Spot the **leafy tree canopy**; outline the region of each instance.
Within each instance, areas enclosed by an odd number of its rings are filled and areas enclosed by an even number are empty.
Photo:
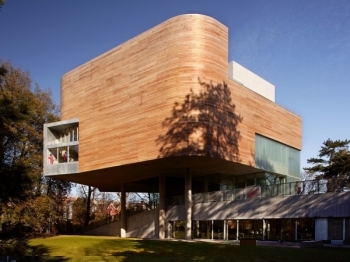
[[[2,7],[5,3],[7,1],[3,0],[0,0],[0,12],[2,8]]]
[[[349,146],[350,140],[334,140],[328,139],[327,141],[323,142],[317,158],[311,158],[306,161],[314,166],[304,168],[305,171],[328,178],[333,178],[342,177],[347,178],[350,174],[350,155]]]
[[[52,99],[50,90],[43,90],[37,85],[33,88],[29,73],[0,60],[0,182],[0,214],[1,220],[6,219],[6,224],[14,228],[26,225],[36,232],[41,232],[48,227],[47,221],[53,221],[58,219],[60,207],[65,197],[70,193],[71,183],[43,176],[43,124],[59,120],[57,107]]]
[[[0,193],[0,201],[6,202],[10,200],[14,202],[23,199],[32,194],[33,185],[40,183],[42,172],[43,125],[42,124],[58,120],[58,112],[55,105],[52,100],[50,91],[41,90],[37,85],[33,90],[31,84],[31,79],[29,73],[13,67],[8,63],[3,63],[0,61],[0,146],[0,172],[1,176]],[[41,189],[36,187],[37,190]]]

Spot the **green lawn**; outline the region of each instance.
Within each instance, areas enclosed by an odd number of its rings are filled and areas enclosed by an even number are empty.
[[[221,262],[228,261],[244,261],[269,262],[276,261],[288,262],[305,261],[310,262],[335,261],[339,262],[344,261],[350,261],[350,249],[344,248],[313,248],[305,249],[282,247],[261,246],[240,248],[239,246],[230,244],[195,242],[161,241],[156,240],[124,239],[113,237],[71,236],[59,236],[55,237],[34,239],[28,243],[42,259],[37,258],[33,261],[137,261],[177,261],[217,261]]]

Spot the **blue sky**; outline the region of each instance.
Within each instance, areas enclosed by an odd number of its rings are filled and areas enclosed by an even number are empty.
[[[301,167],[307,166],[306,159],[317,155],[323,141],[330,139],[350,139],[349,103],[350,93],[350,1],[346,0],[219,0],[213,1],[200,0],[154,1],[138,0],[104,0],[100,1],[84,0],[34,0],[30,1],[18,0],[7,0],[0,14],[0,59],[30,72],[34,83],[38,83],[41,88],[51,88],[57,104],[60,100],[60,80],[63,74],[91,59],[166,20],[177,15],[189,13],[198,13],[212,16],[229,28],[229,61],[234,60],[276,86],[276,103],[303,117],[303,149],[301,155]]]

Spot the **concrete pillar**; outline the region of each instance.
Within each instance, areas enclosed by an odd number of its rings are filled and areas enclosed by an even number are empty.
[[[346,225],[346,220],[347,219],[343,218],[343,241],[345,241],[346,233],[346,227],[345,229]]]
[[[168,223],[167,236],[165,237],[169,238],[173,238],[173,233],[172,224],[169,220],[168,222],[167,225]]]
[[[167,229],[166,226],[166,221],[165,202],[165,175],[160,175],[159,178],[159,222],[159,239],[164,239],[166,236]]]
[[[198,238],[200,235],[199,220],[197,220],[195,224],[195,230],[196,230],[195,234],[195,238]]]
[[[227,233],[226,234],[227,230],[227,220],[224,220],[223,223],[223,240],[228,240],[226,239],[226,235]]]
[[[186,226],[185,239],[189,240],[191,239],[192,221],[192,178],[191,169],[186,169],[185,180],[185,206],[186,218],[186,222],[185,220]]]
[[[239,240],[239,220],[237,220],[237,229],[236,236],[236,240]]]
[[[263,229],[262,236],[262,240],[266,240],[266,223],[264,218],[263,221]]]
[[[120,237],[125,238],[126,236],[126,198],[125,185],[126,184],[122,183],[121,188],[121,220]]]

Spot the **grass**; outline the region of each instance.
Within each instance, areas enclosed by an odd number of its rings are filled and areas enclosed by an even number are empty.
[[[282,247],[262,246],[241,248],[237,245],[216,243],[165,241],[133,239],[124,239],[113,237],[71,236],[58,236],[49,238],[33,239],[28,243],[40,257],[32,261],[123,261],[127,262],[132,261],[170,261],[174,262],[189,261],[218,261],[222,262],[229,261],[276,262],[280,261],[287,262],[304,261],[311,262],[334,261],[341,262],[350,261],[350,249],[344,248],[313,248],[305,249]]]

